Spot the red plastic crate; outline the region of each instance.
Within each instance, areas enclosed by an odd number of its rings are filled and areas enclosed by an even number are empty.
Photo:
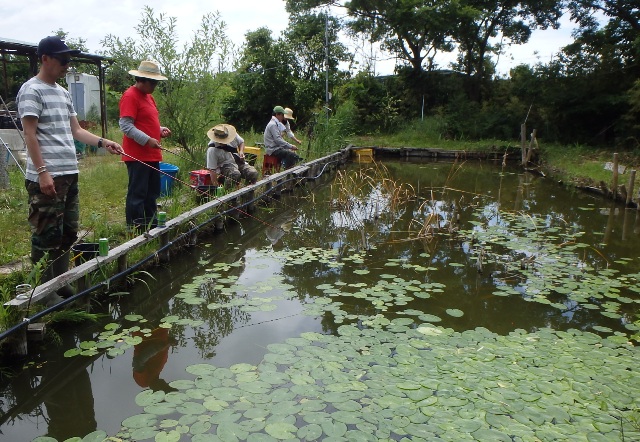
[[[192,185],[197,186],[205,186],[212,185],[211,178],[209,171],[205,169],[201,170],[190,171],[190,181]]]

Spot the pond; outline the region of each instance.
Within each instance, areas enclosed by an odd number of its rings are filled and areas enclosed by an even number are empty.
[[[136,274],[129,293],[115,293],[112,302],[97,308],[107,317],[88,327],[55,327],[56,334],[16,377],[2,384],[0,440],[96,440],[216,441],[301,440],[640,440],[638,350],[633,346],[638,309],[640,213],[500,164],[390,161],[351,165],[323,184],[298,189],[239,223],[229,223],[225,232],[199,237],[197,245],[173,256],[170,264]]]

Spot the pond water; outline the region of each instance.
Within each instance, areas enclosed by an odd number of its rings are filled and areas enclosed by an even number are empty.
[[[197,245],[174,256],[170,264],[138,274],[130,292],[99,308],[107,317],[90,327],[56,328],[58,346],[50,340],[18,376],[2,385],[0,440],[65,440],[75,435],[88,440],[230,440],[528,440],[640,440],[638,405],[640,382],[634,374],[639,354],[630,342],[637,331],[640,213],[538,177],[492,163],[390,162],[351,165],[320,185],[301,188],[238,224],[231,223],[224,232],[200,237]]]

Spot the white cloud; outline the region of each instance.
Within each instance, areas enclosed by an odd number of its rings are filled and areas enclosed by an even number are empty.
[[[119,0],[115,1],[101,0],[31,0],[27,5],[14,1],[1,1],[0,12],[4,25],[0,30],[0,37],[34,43],[61,28],[73,38],[85,38],[90,52],[98,52],[101,48],[100,41],[109,33],[121,38],[136,37],[135,26],[140,22],[144,5],[150,5],[156,14],[163,13],[176,19],[177,31],[182,42],[188,41],[200,24],[203,14],[218,11],[227,25],[228,37],[237,45],[243,44],[245,33],[264,27],[271,29],[274,37],[278,37],[287,28],[288,20],[284,0],[246,0],[231,2],[206,2],[194,0]],[[507,74],[510,68],[522,64],[547,63],[561,47],[572,41],[570,34],[573,27],[568,20],[563,18],[562,29],[556,30],[534,31],[530,42],[525,45],[512,47],[499,58],[498,73]],[[393,72],[394,60],[382,54],[382,60],[376,63],[376,73],[389,74]],[[444,54],[437,60],[440,68],[446,68],[456,55]]]
[[[238,45],[243,42],[245,33],[263,26],[270,28],[276,37],[286,28],[288,21],[284,0],[247,0],[223,3],[191,0],[101,0],[31,0],[26,8],[22,3],[14,1],[2,1],[0,8],[3,26],[0,30],[0,37],[37,44],[39,40],[61,28],[73,38],[85,38],[90,52],[96,52],[101,49],[100,41],[109,34],[123,38],[136,36],[135,27],[140,22],[144,5],[150,5],[156,14],[163,13],[176,19],[176,28],[181,41],[187,41],[198,27],[205,13],[219,11],[227,26],[229,38]]]

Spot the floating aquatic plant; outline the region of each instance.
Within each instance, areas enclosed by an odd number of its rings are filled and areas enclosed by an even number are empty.
[[[634,372],[638,351],[633,346],[576,330],[561,333],[546,328],[532,334],[518,329],[503,337],[482,328],[460,332],[425,323],[414,330],[401,322],[367,330],[344,325],[337,336],[309,332],[268,347],[269,352],[258,366],[239,364],[227,368],[198,363],[186,369],[193,378],[170,383],[178,391],[169,393],[144,391],[136,397],[142,413],[124,420],[118,437],[127,440],[169,440],[177,434],[191,435],[192,440],[310,440],[334,438],[361,440],[389,439],[394,440],[567,440],[577,437],[593,440],[636,440],[640,435],[636,423],[640,382]]]

